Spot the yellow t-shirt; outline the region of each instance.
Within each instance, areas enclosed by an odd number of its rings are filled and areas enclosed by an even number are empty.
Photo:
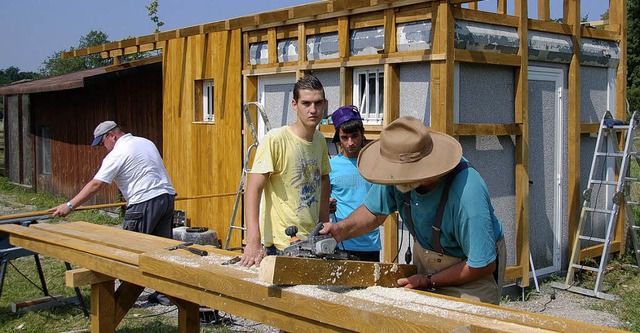
[[[309,142],[297,136],[287,125],[273,130],[267,133],[258,146],[253,165],[250,172],[259,174],[272,173],[265,185],[261,207],[262,211],[262,220],[261,227],[263,243],[266,247],[273,245],[280,250],[290,245],[291,238],[285,234],[285,228],[294,225],[298,227],[298,237],[305,239],[319,221],[319,214],[321,194],[321,175],[328,175],[331,170],[328,157],[328,152],[325,139],[319,131],[314,132],[313,142]]]

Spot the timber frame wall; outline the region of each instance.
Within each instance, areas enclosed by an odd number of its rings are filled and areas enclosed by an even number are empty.
[[[580,122],[580,41],[582,37],[615,42],[621,51],[616,76],[617,91],[615,113],[619,119],[626,117],[626,0],[609,0],[610,21],[601,29],[584,28],[580,23],[580,0],[563,0],[563,23],[550,21],[550,0],[537,0],[538,19],[528,18],[528,0],[515,0],[514,15],[507,15],[507,0],[496,0],[496,12],[479,11],[476,0],[329,0],[319,2],[160,33],[64,53],[63,58],[101,52],[104,57],[113,57],[153,49],[164,49],[164,155],[170,173],[179,194],[198,195],[211,191],[221,193],[232,192],[238,181],[243,150],[235,150],[244,124],[240,117],[241,104],[258,100],[258,76],[280,73],[296,73],[297,78],[318,69],[340,69],[340,105],[352,103],[352,74],[355,66],[384,65],[384,122],[382,126],[367,126],[367,138],[375,138],[383,126],[399,117],[399,64],[429,62],[431,70],[431,128],[456,136],[514,136],[516,141],[515,160],[516,265],[508,268],[506,279],[525,278],[529,273],[529,210],[528,31],[545,32],[571,37],[573,52],[568,71],[568,185],[569,245],[576,232],[580,211],[580,134],[598,132],[597,124]],[[511,124],[455,124],[454,119],[454,66],[456,62],[507,66],[515,69],[515,121]],[[520,40],[517,55],[454,49],[454,22],[461,20],[515,28]],[[232,118],[227,111],[224,131],[199,129],[188,119],[180,118],[181,112],[192,107],[193,92],[188,83],[207,75],[216,76],[217,82],[226,82],[221,100],[216,99],[217,110],[237,110]],[[226,150],[226,163],[232,163],[235,169],[221,176],[227,185],[215,185],[210,181],[185,175],[185,166],[175,161],[167,162],[167,157],[184,158],[192,174],[202,173],[212,163],[222,163],[220,159],[205,157],[213,148],[201,149],[187,142],[196,135],[226,135],[223,141],[214,141],[213,147]],[[432,47],[428,50],[400,52],[396,51],[396,23],[430,20],[432,24]],[[349,29],[384,25],[384,48],[376,55],[350,56]],[[310,61],[306,59],[306,35],[337,31],[339,47],[339,58]],[[226,234],[228,223],[219,219],[229,217],[231,198],[226,198],[220,202],[189,206],[204,220],[212,221],[211,216],[197,210],[214,211],[218,218],[209,223],[221,236]],[[298,39],[298,61],[279,62],[276,51],[278,39]],[[397,244],[397,221],[392,219],[385,224],[385,260],[390,261]],[[250,43],[267,42],[269,51],[267,64],[249,65]],[[623,223],[619,222],[613,252],[623,248]],[[327,138],[333,135],[333,127],[321,126],[321,130]],[[245,130],[242,142],[245,148],[250,144],[250,137]]]

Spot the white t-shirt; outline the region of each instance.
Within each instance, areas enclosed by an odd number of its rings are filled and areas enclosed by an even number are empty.
[[[119,138],[116,142],[112,151],[106,155],[100,168],[94,177],[94,179],[107,183],[115,182],[129,205],[141,203],[163,194],[175,195],[175,191],[170,180],[162,159],[154,143],[147,139],[134,136],[128,133]]]

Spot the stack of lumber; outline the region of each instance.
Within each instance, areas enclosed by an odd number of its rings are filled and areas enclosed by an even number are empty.
[[[357,263],[363,272],[359,279],[373,287],[357,288],[327,285],[334,284],[347,284],[340,276],[355,275],[343,270],[354,262],[336,266],[341,272],[315,269],[328,263],[308,260],[299,266],[299,258],[271,258],[264,262],[263,279],[279,279],[279,271],[302,271],[315,278],[320,276],[327,281],[324,286],[312,285],[284,286],[261,281],[259,269],[225,264],[239,253],[219,250],[209,246],[194,246],[208,251],[209,255],[203,257],[181,249],[170,251],[166,249],[182,242],[81,222],[64,224],[37,224],[28,228],[16,225],[0,226],[0,230],[10,233],[12,244],[83,267],[92,272],[77,273],[78,279],[67,284],[92,283],[92,332],[111,332],[124,316],[144,287],[152,288],[169,296],[178,307],[180,332],[197,332],[199,328],[198,313],[199,304],[293,332],[335,331],[340,332],[466,332],[485,331],[508,332],[613,332],[617,330],[574,321],[436,295],[431,293],[379,286],[393,282],[396,276],[384,283],[386,274],[406,274],[402,265],[367,263]],[[113,279],[120,279],[124,283],[114,292]],[[290,262],[298,265],[288,268],[279,265]],[[333,274],[334,278],[327,279],[326,274]]]

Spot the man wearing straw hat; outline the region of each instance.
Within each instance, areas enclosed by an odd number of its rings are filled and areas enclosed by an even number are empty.
[[[372,142],[363,148],[358,159],[358,169],[363,177],[374,184],[365,197],[364,204],[338,224],[326,223],[321,233],[333,236],[338,242],[367,233],[382,224],[388,215],[397,211],[414,238],[414,262],[418,267],[418,274],[397,280],[400,286],[431,291],[442,294],[495,304],[499,304],[506,260],[502,225],[495,215],[486,184],[477,171],[463,158],[461,144],[451,136],[430,130],[419,120],[413,117],[402,117],[394,121],[381,131],[380,139]]]

